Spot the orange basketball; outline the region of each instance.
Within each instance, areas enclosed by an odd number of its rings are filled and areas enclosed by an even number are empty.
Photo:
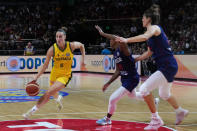
[[[26,89],[26,93],[30,96],[34,96],[38,95],[40,90],[39,85],[35,82],[31,82],[27,84]]]

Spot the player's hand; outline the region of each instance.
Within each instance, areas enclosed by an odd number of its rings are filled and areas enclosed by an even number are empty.
[[[81,71],[87,71],[86,66],[87,65],[83,62],[81,62],[81,67],[80,65]]]
[[[84,67],[87,65],[83,62],[81,62],[81,66]]]
[[[32,84],[36,83],[36,80],[32,80],[32,81],[27,84]]]
[[[110,84],[106,83],[103,87],[102,89],[104,93],[105,91],[108,87]]]
[[[102,29],[97,25],[95,25],[95,27],[98,31],[101,36],[103,33],[104,33]]]
[[[34,82],[32,81],[36,82],[38,78],[36,77],[38,76],[34,76],[33,80],[31,81]]]
[[[138,61],[135,57],[134,60],[135,63]]]
[[[126,38],[120,37],[116,37],[115,41],[119,43],[126,43],[124,44],[128,43],[128,40]]]

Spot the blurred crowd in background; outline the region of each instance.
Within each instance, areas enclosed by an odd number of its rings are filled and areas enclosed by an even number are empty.
[[[137,35],[144,32],[145,30],[142,26],[141,20],[144,11],[151,6],[153,2],[152,0],[47,0],[42,1],[34,0],[10,0],[8,1],[0,2],[0,55],[25,55],[24,51],[30,41],[34,49],[33,55],[45,55],[48,49],[55,41],[55,34],[57,30],[63,26],[68,27],[67,38],[68,41],[81,41],[85,46],[87,54],[105,54],[104,49],[109,50],[108,54],[112,53],[109,47],[109,41],[104,38],[100,37],[93,25],[100,25],[105,32],[118,35],[125,37],[129,37]],[[164,29],[167,35],[174,54],[197,54],[197,4],[196,0],[185,1],[183,0],[178,0],[174,1],[170,0],[161,1],[153,0],[160,5],[161,11],[161,20],[160,24]],[[130,45],[130,47],[133,54],[142,54],[147,48],[146,43],[137,43]],[[74,53],[79,55],[79,50]]]

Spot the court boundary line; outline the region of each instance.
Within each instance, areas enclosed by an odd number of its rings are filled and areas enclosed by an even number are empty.
[[[170,129],[171,129],[175,131],[178,131],[176,129],[169,127],[166,126],[170,126],[182,127],[197,126],[197,124],[182,124],[180,125],[166,125],[162,126]],[[89,118],[51,118],[45,117],[47,118],[37,119],[29,119],[31,120],[35,120],[50,119],[87,119]],[[149,124],[146,122],[142,122],[138,121],[140,122],[136,121],[127,121],[128,122],[133,122],[140,123]],[[16,121],[23,120],[25,119],[21,119],[17,120],[4,120],[7,121]],[[127,120],[111,120],[114,121],[125,121]],[[41,115],[45,115],[43,114],[33,114],[35,115],[39,115],[37,116]],[[58,113],[51,113],[48,115],[56,114]],[[12,115],[15,116],[23,116],[21,115]],[[90,120],[96,120],[98,119],[88,119]],[[0,122],[4,122],[5,121],[0,121]],[[104,112],[99,112],[102,113]],[[61,114],[60,112],[59,114]]]
[[[69,114],[73,115],[77,114],[75,115],[80,114],[98,114],[107,113],[105,112],[73,112],[71,113],[54,113],[40,114],[33,114],[36,116],[53,115],[64,115]],[[150,114],[150,112],[116,112],[116,114]],[[0,117],[6,117],[19,116],[23,116],[21,115],[0,115]],[[159,112],[159,114],[175,114],[175,112]],[[189,112],[189,114],[197,114],[197,112]]]
[[[61,114],[59,115],[68,114],[90,114],[94,113],[98,114],[103,113],[107,113],[105,112],[86,112],[80,113],[74,112],[76,113],[57,113],[41,114],[34,114],[34,116],[38,116],[51,115],[56,115]],[[166,126],[171,126],[182,127],[197,126],[197,124],[188,124],[174,125],[170,124],[172,125],[168,124],[170,125],[165,125],[162,127],[166,127],[170,129],[173,129],[175,131],[177,130],[170,127],[168,127]],[[142,113],[151,113],[149,112],[116,112],[116,114],[125,114],[123,113],[127,114]],[[44,117],[46,118],[41,118],[44,119],[87,119],[89,118],[52,118]],[[21,116],[22,118],[22,115],[6,115],[4,116],[0,116],[1,117],[17,116]],[[135,121],[128,121],[126,122],[131,122],[142,123],[149,124],[145,122],[141,122],[139,121],[140,122]],[[159,112],[162,113],[172,113],[176,114],[173,112]],[[114,121],[127,121],[125,120],[111,120]],[[197,112],[190,112],[191,114],[194,113],[192,114],[197,114]],[[4,120],[7,121],[18,121],[16,120]],[[88,119],[90,120],[96,120],[98,119]],[[36,119],[29,119],[32,120],[36,120]],[[21,120],[25,120],[23,119],[18,119]],[[0,121],[0,122],[4,122],[2,121]],[[38,120],[40,119],[37,119],[37,121]]]
[[[52,120],[55,119],[73,119],[74,120],[79,119],[92,120],[98,120],[96,119],[81,118],[44,118],[42,119],[31,119],[34,120],[39,120],[52,119]],[[129,122],[137,123],[146,124],[150,124],[146,122],[143,122],[133,121],[119,120],[113,120],[111,121],[116,121]],[[167,126],[169,125],[165,125],[161,126],[164,127],[168,129],[171,129],[173,131],[178,131],[176,129],[169,127]],[[19,120],[8,120],[4,121],[0,121],[0,122],[13,121],[21,121]],[[30,121],[31,121],[31,120],[30,119]]]
[[[86,114],[103,114],[107,112],[73,112],[71,113],[55,113],[39,114],[34,114],[34,116],[45,116],[49,115],[47,116],[58,115],[71,115]],[[116,114],[150,114],[150,112],[116,112]],[[197,124],[183,124],[181,125],[165,125],[168,126],[173,126],[182,127],[197,126]],[[22,115],[3,115],[5,116],[0,116],[0,118],[7,117],[21,116],[22,118]],[[161,114],[175,114],[175,112],[158,112]],[[42,118],[45,119],[67,119],[65,118]],[[86,118],[68,118],[71,119],[88,119]],[[197,112],[188,112],[191,114],[197,114]],[[113,120],[116,121],[126,121],[124,120]],[[130,122],[137,122],[135,121],[127,121]],[[144,123],[146,122],[141,122]],[[13,121],[15,121],[14,119]],[[138,123],[140,123],[139,121]]]

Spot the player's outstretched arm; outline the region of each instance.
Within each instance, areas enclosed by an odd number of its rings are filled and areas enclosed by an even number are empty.
[[[95,27],[98,31],[100,35],[108,39],[113,39],[113,40],[117,38],[117,36],[116,35],[104,33],[102,29],[97,25],[95,25]]]
[[[110,79],[103,87],[103,91],[105,91],[112,82],[117,79],[120,74],[120,72],[118,66],[116,64],[116,70]]]
[[[160,28],[157,26],[151,26],[151,27],[147,29],[147,31],[143,34],[136,36],[128,38],[118,37],[116,39],[117,42],[125,43],[129,43],[142,42],[146,41],[153,36],[156,35],[160,34],[161,32]]]
[[[47,69],[52,56],[53,56],[53,46],[51,46],[48,50],[46,55],[46,59],[43,66],[41,68],[38,73],[34,78],[35,81],[37,81],[37,80],[45,71]]]

